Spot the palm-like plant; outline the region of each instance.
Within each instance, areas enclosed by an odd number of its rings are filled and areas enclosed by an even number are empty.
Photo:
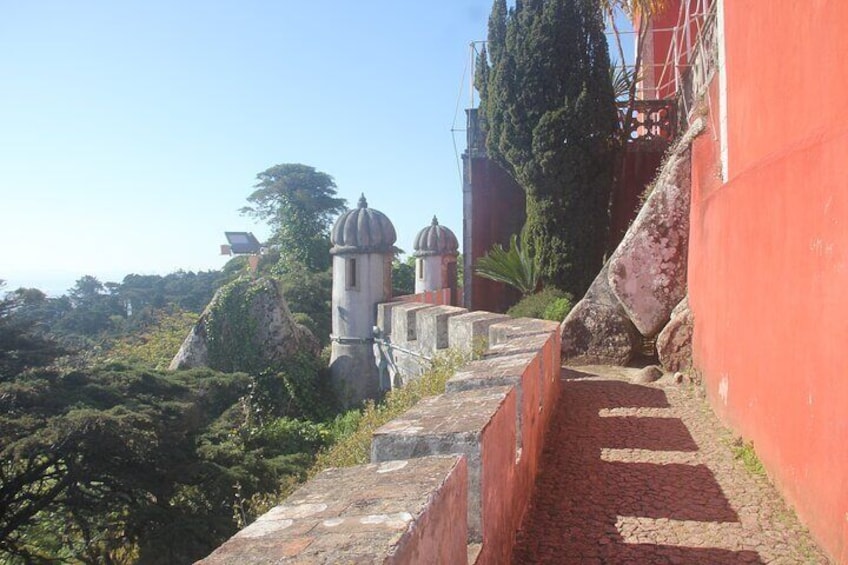
[[[613,90],[616,101],[625,101],[629,93],[631,84],[639,81],[635,75],[635,71],[623,64],[619,65],[614,63],[610,67],[610,79],[613,86]]]
[[[525,296],[532,294],[539,288],[539,263],[526,247],[521,244],[517,235],[512,235],[508,249],[496,244],[485,256],[478,259],[475,268],[475,274],[491,280],[507,284],[517,289]]]

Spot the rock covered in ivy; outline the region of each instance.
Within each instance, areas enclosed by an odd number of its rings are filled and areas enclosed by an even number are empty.
[[[208,367],[222,371],[258,372],[277,365],[296,354],[302,353],[317,354],[320,348],[319,342],[309,330],[295,321],[277,283],[269,278],[239,279],[219,289],[187,337],[169,366],[171,370],[199,367]]]

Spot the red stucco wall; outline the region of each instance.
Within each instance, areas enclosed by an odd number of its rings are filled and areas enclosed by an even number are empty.
[[[848,264],[848,106],[843,99],[848,85],[848,3],[843,0],[773,0],[765,10],[761,0],[724,0],[727,61],[728,183],[722,184],[716,128],[719,123],[717,79],[711,91],[711,128],[697,140],[693,152],[692,218],[689,259],[690,302],[695,316],[695,365],[702,371],[711,404],[726,422],[754,445],[770,476],[828,552],[840,563],[848,563]]]
[[[610,228],[607,247],[610,254],[618,246],[631,223],[636,217],[641,206],[641,197],[647,187],[655,178],[667,148],[665,144],[657,143],[653,145],[628,144],[624,158],[624,171],[620,178],[614,185],[611,201],[610,220]]]
[[[496,244],[507,247],[512,235],[520,233],[525,219],[525,196],[523,191],[507,172],[494,162],[488,159],[474,159],[472,163],[471,180],[472,199],[471,214],[471,249],[462,249],[468,255],[472,265]],[[504,284],[474,275],[471,279],[471,303],[464,305],[472,309],[503,313],[520,299],[520,293]]]

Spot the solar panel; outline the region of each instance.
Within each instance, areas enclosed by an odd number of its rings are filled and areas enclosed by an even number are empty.
[[[260,243],[251,232],[224,232],[230,246],[232,254],[256,254],[260,252]]]

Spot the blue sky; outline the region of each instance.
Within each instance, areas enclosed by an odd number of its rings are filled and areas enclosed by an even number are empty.
[[[268,228],[239,214],[258,172],[278,163],[300,162],[332,175],[351,206],[363,191],[371,206],[385,212],[397,227],[399,247],[411,252],[413,237],[435,214],[461,238],[461,184],[451,130],[460,100],[456,126],[464,127],[462,108],[468,105],[468,42],[484,38],[491,0],[440,0],[416,3],[402,0],[234,2],[0,1],[0,238],[3,246],[0,274],[8,289],[32,285],[59,294],[84,273],[119,282],[127,273],[164,274],[172,271],[220,268],[227,259],[217,254],[225,230],[250,230],[263,240]],[[464,150],[464,132],[456,133],[458,151]]]

